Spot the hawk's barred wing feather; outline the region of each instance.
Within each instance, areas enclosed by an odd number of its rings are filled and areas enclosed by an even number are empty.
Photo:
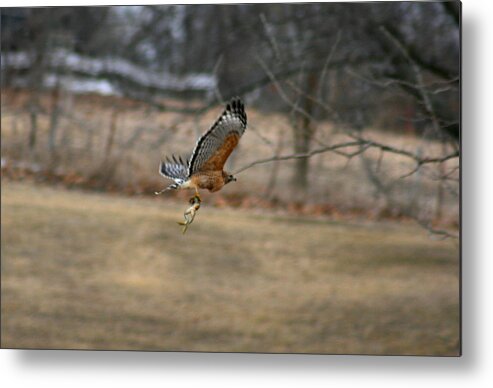
[[[246,128],[247,118],[242,101],[238,98],[233,98],[222,114],[210,129],[203,135],[198,140],[190,159],[188,166],[188,177],[198,172],[205,171],[222,171],[224,165],[227,159],[237,145]]]

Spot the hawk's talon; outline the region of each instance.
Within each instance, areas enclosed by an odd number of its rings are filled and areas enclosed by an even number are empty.
[[[200,204],[202,201],[199,195],[195,194],[197,195],[195,195],[189,199],[189,202],[192,206],[193,205],[196,203]]]
[[[192,198],[198,198],[199,202],[201,202],[201,199],[198,189],[196,189],[195,196]]]

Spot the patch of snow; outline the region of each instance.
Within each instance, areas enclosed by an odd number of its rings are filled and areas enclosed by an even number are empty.
[[[134,82],[144,87],[151,87],[168,91],[179,91],[196,90],[208,92],[214,90],[218,84],[215,75],[204,73],[197,73],[181,76],[165,72],[152,71],[121,58],[90,58],[62,49],[53,51],[49,58],[49,65],[53,70],[57,69],[84,74],[88,77],[109,78],[113,76],[117,76]],[[1,53],[1,69],[9,68],[18,69],[28,69],[32,64],[32,58],[25,52]],[[84,82],[79,79],[75,84],[75,91],[82,92],[86,90],[110,94],[115,93],[116,90],[108,79],[102,81]],[[48,76],[48,83],[53,82]]]
[[[43,170],[39,164],[26,161],[15,161],[15,160],[10,163],[14,169],[18,169],[25,170],[36,173],[37,173]],[[2,168],[7,165],[7,161],[3,158],[2,159]]]
[[[119,93],[115,87],[108,80],[77,77],[71,76],[58,76],[54,74],[48,74],[45,78],[43,83],[45,87],[51,88],[59,84],[64,89],[74,93],[95,93],[103,95],[119,95]]]

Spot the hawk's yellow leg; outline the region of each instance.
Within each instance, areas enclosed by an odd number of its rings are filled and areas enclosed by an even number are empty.
[[[198,188],[196,186],[195,188],[195,196],[190,199],[191,203],[196,197],[199,201],[200,202],[201,202],[201,198],[199,194]]]

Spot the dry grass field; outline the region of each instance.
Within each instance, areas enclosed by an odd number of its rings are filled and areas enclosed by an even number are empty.
[[[152,199],[83,192],[3,180],[1,198],[1,298],[1,346],[11,348],[49,348],[332,353],[427,355],[457,355],[459,351],[459,253],[455,242],[431,240],[424,230],[412,224],[382,223],[342,223],[319,219],[306,219],[208,207],[206,202],[185,236],[177,224],[186,205],[168,201],[164,196]]]

